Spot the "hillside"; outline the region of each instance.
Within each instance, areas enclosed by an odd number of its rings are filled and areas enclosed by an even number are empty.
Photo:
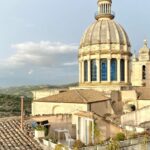
[[[21,115],[20,114],[20,97],[21,95],[25,96],[24,102],[25,106],[24,106],[26,114],[31,114],[31,104],[33,96],[31,91],[45,89],[62,88],[67,88],[71,86],[77,86],[77,83],[71,83],[73,84],[59,85],[61,86],[49,85],[45,85],[27,86],[16,87],[2,88],[0,90],[0,117],[15,116]]]
[[[8,95],[4,94],[0,94],[0,117],[15,116],[21,115],[20,114],[20,96]],[[26,115],[29,115],[31,112],[31,106],[32,98],[25,97],[24,100],[24,106]]]

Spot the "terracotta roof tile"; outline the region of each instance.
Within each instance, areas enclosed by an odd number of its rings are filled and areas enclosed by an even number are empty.
[[[42,149],[39,145],[31,136],[26,134],[26,133],[21,131],[20,128],[20,124],[19,120],[10,120],[8,121],[0,121],[0,150],[42,150]]]
[[[109,100],[109,98],[105,96],[103,92],[101,92],[93,90],[68,90],[68,91],[60,93],[59,94],[50,96],[33,101],[36,102],[49,102],[66,103],[91,103],[96,102]]]

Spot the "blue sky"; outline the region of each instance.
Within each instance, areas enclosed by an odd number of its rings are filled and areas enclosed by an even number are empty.
[[[97,0],[27,0],[0,0],[0,82],[0,86],[17,86],[21,85],[44,84],[63,84],[78,81],[78,74],[77,57],[79,41],[84,31],[94,20],[94,14],[97,9]],[[113,9],[116,14],[115,20],[123,26],[128,34],[132,45],[132,49],[137,51],[143,44],[143,39],[150,41],[150,18],[149,20],[150,12],[150,1],[144,1],[136,0],[113,0]]]

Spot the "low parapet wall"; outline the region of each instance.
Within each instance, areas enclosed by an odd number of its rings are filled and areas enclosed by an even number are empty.
[[[121,122],[122,126],[128,126],[126,125],[131,126],[140,126],[140,124],[144,124],[145,123],[150,122],[150,114],[149,116],[150,112],[150,106],[148,106],[146,107],[133,112],[129,113],[126,114],[121,116]]]

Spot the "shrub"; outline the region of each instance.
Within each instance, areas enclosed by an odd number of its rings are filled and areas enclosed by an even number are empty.
[[[63,149],[67,150],[67,148],[62,144],[58,144],[55,146],[55,150],[63,150]]]
[[[46,127],[39,125],[35,127],[35,130],[40,131],[42,131],[46,129],[44,128]]]
[[[85,144],[80,141],[81,140],[76,140],[73,145],[73,148],[80,148],[85,147]]]
[[[132,132],[128,134],[128,139],[134,139],[138,137],[138,134],[133,132]]]
[[[112,140],[112,138],[109,143],[110,144],[108,144],[106,149],[109,150],[120,150],[120,146],[118,142],[116,140]]]
[[[51,139],[51,142],[57,144],[58,140],[54,137],[49,138]]]
[[[126,137],[124,133],[119,133],[115,136],[115,140],[120,141],[124,141]]]

